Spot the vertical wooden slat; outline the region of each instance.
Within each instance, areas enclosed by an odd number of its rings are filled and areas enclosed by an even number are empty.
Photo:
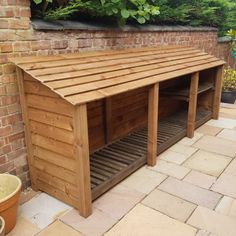
[[[106,143],[109,143],[111,141],[112,137],[112,125],[111,121],[112,113],[112,106],[111,97],[109,97],[105,99],[105,137]]]
[[[22,112],[23,121],[24,123],[25,139],[27,150],[27,160],[28,162],[30,175],[31,183],[32,188],[36,191],[38,190],[37,188],[36,177],[36,173],[34,169],[34,162],[33,149],[31,139],[31,135],[28,117],[27,105],[26,103],[24,87],[24,74],[23,70],[17,67],[16,69],[17,79],[19,91],[20,100]]]
[[[157,83],[153,85],[152,86],[149,90],[148,113],[148,146],[147,159],[147,163],[149,166],[153,166],[156,164],[157,150],[157,139],[158,119],[158,109],[159,89],[159,83]]]
[[[199,74],[198,72],[191,74],[191,80],[189,98],[188,116],[187,127],[187,137],[191,138],[194,136],[195,122],[196,116],[197,100],[198,90],[199,78]]]
[[[82,104],[75,107],[74,118],[73,116],[74,122],[74,131],[75,145],[74,143],[75,151],[75,158],[77,165],[76,169],[77,169],[76,173],[77,177],[77,184],[79,191],[79,196],[78,196],[80,204],[79,209],[80,214],[84,217],[88,217],[92,212],[91,188],[90,175],[89,152],[88,132],[87,113],[87,108],[86,104]]]
[[[212,118],[214,119],[218,119],[219,117],[220,103],[221,99],[222,85],[223,80],[224,66],[221,66],[217,68],[216,76],[215,81],[215,88],[213,100],[213,105]]]

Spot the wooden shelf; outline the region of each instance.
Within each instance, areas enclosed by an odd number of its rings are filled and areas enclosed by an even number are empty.
[[[147,155],[147,127],[145,127],[103,148],[90,155],[91,184],[92,186],[92,198],[95,199],[136,170],[146,163]],[[158,124],[158,154],[164,151],[185,136],[186,136],[187,118],[187,111],[182,111],[162,120]],[[200,108],[197,112],[196,121],[196,127],[198,127],[211,118],[211,112]]]
[[[163,91],[160,92],[161,96],[170,96],[174,99],[182,100],[187,101],[189,101],[189,88],[181,88],[179,89],[170,89]],[[205,83],[201,83],[203,84],[199,84],[198,90],[198,94],[214,89],[214,88],[213,84]]]

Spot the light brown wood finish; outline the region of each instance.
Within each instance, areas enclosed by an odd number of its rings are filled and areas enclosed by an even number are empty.
[[[78,206],[80,213],[83,217],[88,217],[92,212],[92,203],[91,188],[90,177],[89,154],[88,132],[87,109],[86,104],[82,104],[84,105],[79,105],[74,108],[74,135],[75,141],[74,146],[74,150],[77,169],[76,173],[77,177],[77,186],[80,194],[79,197],[80,201],[79,202],[80,205]]]
[[[156,48],[129,49],[114,51],[76,54],[56,56],[54,61],[52,57],[30,58],[34,63],[26,63],[28,59],[14,59],[18,66],[23,68],[33,77],[45,85],[50,89],[73,105],[81,104],[112,96],[116,94],[124,92],[141,87],[146,86],[165,80],[186,74],[225,64],[216,58],[191,47],[181,47],[177,46],[171,47]],[[48,94],[48,91],[40,89],[32,84],[28,83],[27,88],[33,91],[38,91],[43,94]],[[34,100],[34,104],[37,105],[39,99],[29,99]],[[50,97],[50,102],[55,104],[55,99]],[[28,96],[35,96],[33,93]],[[39,101],[43,103],[48,101]]]
[[[27,106],[25,97],[24,84],[24,74],[23,70],[18,67],[16,69],[18,86],[19,90],[20,101],[21,105],[23,120],[24,124],[25,138],[26,145],[28,153],[27,157],[29,168],[30,175],[31,179],[31,184],[32,188],[36,191],[38,190],[36,180],[36,174],[34,168],[34,160],[32,146],[30,129],[28,115]]]
[[[219,66],[217,69],[216,73],[215,84],[215,90],[213,100],[213,109],[212,118],[214,119],[218,119],[219,117],[220,104],[222,88],[223,76],[224,70],[224,66]]]
[[[194,136],[195,124],[196,115],[197,103],[198,90],[199,78],[199,74],[198,72],[191,74],[191,79],[189,95],[189,100],[188,113],[187,130],[187,136],[188,138],[192,138]]]
[[[157,84],[152,85],[150,89],[149,90],[148,112],[148,138],[147,157],[147,163],[149,166],[153,166],[156,165],[157,149],[157,139],[158,119],[158,109],[159,89],[159,83],[155,83]]]

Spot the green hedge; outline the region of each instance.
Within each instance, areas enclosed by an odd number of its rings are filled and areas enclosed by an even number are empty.
[[[127,21],[132,22],[136,22],[143,24],[147,22],[151,22],[160,25],[181,25],[204,26],[211,26],[218,27],[221,35],[231,28],[236,28],[236,0],[31,0],[34,2],[33,7],[33,15],[37,17],[41,17],[48,20],[67,19],[87,19],[102,20],[116,22],[122,27]]]

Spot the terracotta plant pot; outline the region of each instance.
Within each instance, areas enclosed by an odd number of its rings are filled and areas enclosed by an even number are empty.
[[[0,216],[0,236],[5,236],[5,223],[4,219]]]
[[[0,174],[0,216],[4,217],[5,223],[5,232],[6,234],[10,232],[14,227],[16,223],[17,210],[19,202],[19,198],[22,184],[21,185],[21,180],[17,177],[13,175],[7,174]]]

